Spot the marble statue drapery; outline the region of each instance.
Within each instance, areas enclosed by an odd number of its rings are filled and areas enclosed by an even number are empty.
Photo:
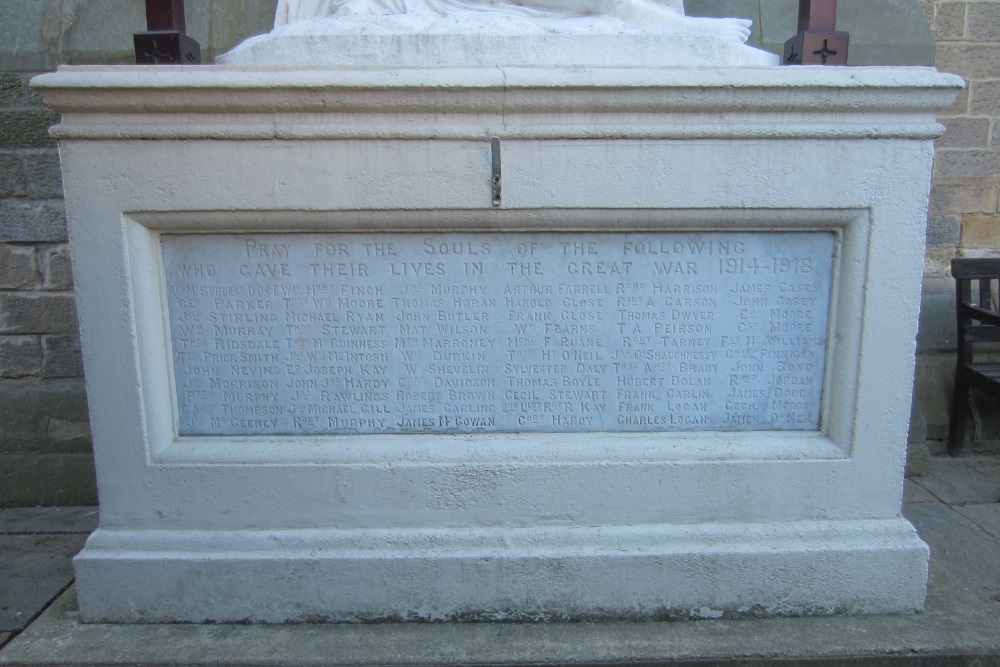
[[[500,15],[512,15],[543,18],[569,18],[583,16],[604,16],[634,25],[688,32],[713,34],[745,42],[750,33],[750,21],[739,19],[718,19],[686,17],[682,0],[279,0],[275,23],[276,27],[292,22],[319,18],[364,15],[394,15],[407,14],[447,16],[462,12],[488,12]]]

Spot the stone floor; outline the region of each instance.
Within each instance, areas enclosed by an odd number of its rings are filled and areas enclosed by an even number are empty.
[[[914,524],[924,541],[930,545],[933,557],[977,596],[995,602],[1000,616],[1000,455],[978,455],[958,458],[934,457],[932,474],[906,480],[904,500],[904,514]]]
[[[0,510],[0,646],[22,631],[55,599],[73,583],[71,559],[82,547],[89,533],[97,527],[98,519],[97,507],[83,508],[33,508]]]
[[[1000,456],[977,455],[959,458],[933,457],[931,474],[905,480],[904,512],[930,546],[934,562],[927,611],[912,617],[865,617],[826,619],[774,619],[635,624],[555,624],[547,626],[349,626],[81,626],[76,620],[70,559],[97,524],[96,508],[10,509],[0,513],[0,665],[194,664],[342,665],[406,663],[415,664],[603,664],[629,662],[684,664],[948,665],[1000,665]]]

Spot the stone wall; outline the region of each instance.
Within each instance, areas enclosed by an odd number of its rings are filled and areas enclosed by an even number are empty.
[[[93,470],[74,303],[71,263],[66,235],[57,149],[46,128],[58,119],[28,88],[29,72],[0,72],[0,506],[36,503],[90,503],[94,496]]]
[[[914,432],[922,436],[921,421],[927,438],[934,442],[947,436],[948,413],[955,359],[954,284],[950,277],[950,260],[956,256],[991,256],[1000,254],[1000,216],[998,206],[1000,179],[1000,93],[1000,1],[922,0],[921,5],[937,42],[936,68],[964,76],[968,85],[952,107],[939,118],[948,130],[936,143],[937,150],[927,240],[926,275],[920,338],[918,342],[917,409],[914,415]],[[996,424],[997,405],[986,398],[979,403],[987,424],[982,442],[966,444],[969,449],[996,448],[1000,424]]]
[[[0,506],[93,503],[96,497],[65,231],[56,145],[47,135],[47,127],[58,120],[26,86],[31,76],[62,64],[127,63],[132,59],[131,34],[144,28],[143,3],[132,0],[3,0],[0,4]],[[1000,2],[955,2],[948,0],[840,0],[840,28],[852,32],[851,64],[932,64],[935,46],[928,25],[933,26],[938,68],[967,76],[972,85],[945,118],[949,132],[941,139],[928,237],[928,277],[921,337],[914,438],[942,438],[947,426],[946,404],[953,370],[954,316],[946,262],[957,253],[986,253],[997,246],[1000,217],[997,206],[1000,153],[992,144],[993,123],[1000,113]],[[269,30],[276,0],[187,0],[187,31],[201,43],[207,61],[249,36]],[[778,51],[795,29],[797,0],[686,0],[690,15],[743,16],[756,21],[751,44]]]
[[[46,108],[27,85],[33,75],[54,69],[58,64],[127,63],[132,59],[132,33],[145,29],[144,3],[133,0],[3,0],[0,4],[0,506],[94,504],[97,498],[73,292],[71,261],[67,243],[57,145],[48,135],[48,127],[58,121],[58,115]],[[187,22],[190,33],[200,41],[209,59],[247,37],[270,29],[276,0],[187,0]]]

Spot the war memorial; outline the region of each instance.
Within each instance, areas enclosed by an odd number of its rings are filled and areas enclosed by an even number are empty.
[[[681,7],[644,0],[590,2],[583,11],[558,0],[519,5],[458,0],[324,3],[282,1],[273,33],[253,38],[209,66],[65,67],[33,83],[63,120],[54,130],[60,141],[101,500],[101,524],[75,562],[81,614],[89,622],[584,620],[903,612],[922,608],[927,578],[928,550],[900,512],[931,164],[937,112],[950,104],[962,82],[926,67],[778,67],[777,57],[746,46],[746,21],[686,18]]]

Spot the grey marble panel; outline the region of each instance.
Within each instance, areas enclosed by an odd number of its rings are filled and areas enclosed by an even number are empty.
[[[713,430],[815,430],[819,428],[834,248],[834,234],[821,232],[660,233],[514,233],[251,234],[163,235],[162,244],[180,435],[328,434]]]

